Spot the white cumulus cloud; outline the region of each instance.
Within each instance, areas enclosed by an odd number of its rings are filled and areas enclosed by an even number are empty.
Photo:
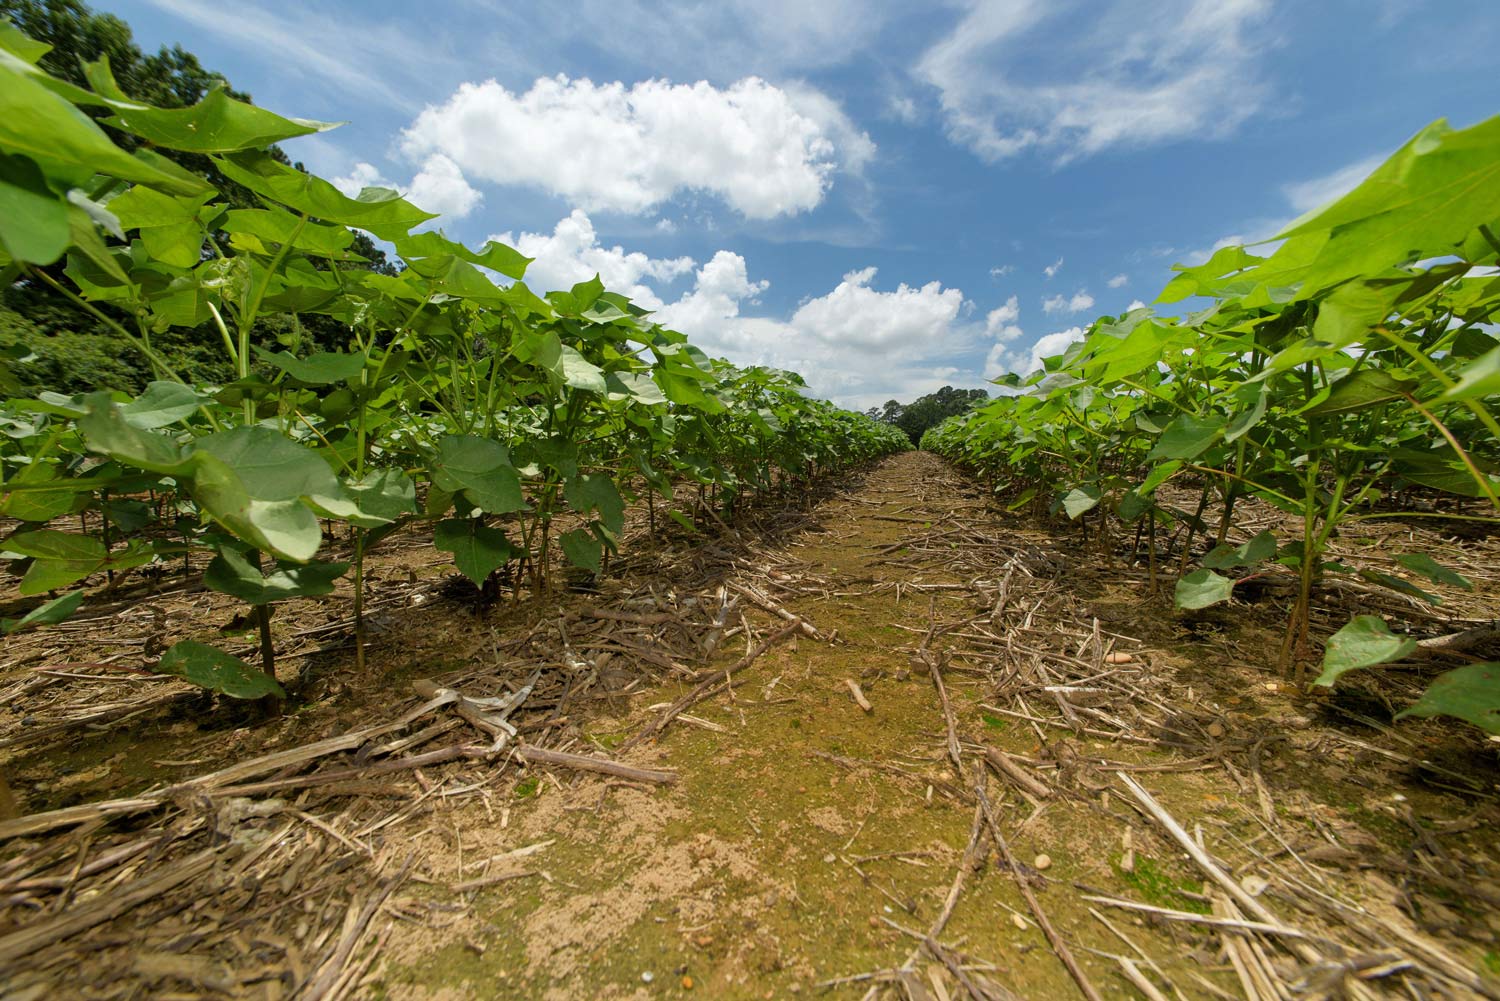
[[[1022,336],[1023,332],[1018,323],[1020,310],[1017,296],[1011,295],[1005,304],[989,312],[986,318],[986,333],[1000,342],[1008,343]]]
[[[1006,344],[998,343],[991,348],[985,363],[985,377],[991,379],[1010,371],[1025,377],[1042,368],[1044,358],[1063,353],[1073,342],[1083,340],[1086,335],[1084,328],[1076,326],[1065,330],[1044,335],[1028,348],[1010,349]]]
[[[600,244],[591,218],[581,210],[576,210],[557,223],[551,234],[523,232],[518,235],[507,232],[490,237],[535,259],[525,274],[526,284],[539,293],[555,290],[565,290],[598,274],[609,290],[625,295],[648,310],[662,306],[662,299],[649,281],[668,283],[691,272],[696,264],[691,257],[659,259],[638,251],[627,252],[622,246],[605,247]]]
[[[331,183],[347,197],[356,197],[363,188],[370,187],[388,186],[389,182],[385,181],[380,172],[375,166],[367,162],[357,162],[347,174],[330,178]]]
[[[415,159],[439,152],[479,181],[538,187],[585,209],[645,214],[681,192],[711,192],[748,219],[766,219],[808,211],[820,204],[839,170],[857,174],[874,154],[874,145],[828,96],[803,85],[780,87],[751,76],[721,89],[707,83],[677,84],[664,80],[601,83],[561,76],[538,78],[525,93],[513,93],[494,80],[464,84],[443,104],[426,108],[403,133],[402,150]]]
[[[959,290],[934,281],[919,285],[896,283],[895,288],[877,288],[875,267],[850,271],[826,293],[804,301],[789,317],[765,315],[760,299],[770,283],[754,277],[744,256],[722,248],[700,266],[688,257],[664,259],[602,243],[588,213],[576,209],[547,233],[502,233],[491,236],[533,258],[525,279],[536,292],[569,287],[598,273],[606,285],[653,311],[656,321],[683,332],[702,350],[741,365],[766,365],[802,373],[813,393],[861,410],[893,398],[909,400],[948,385],[978,386],[981,380],[954,363],[956,357],[983,347],[985,328],[965,318],[974,309]],[[1020,315],[1017,297],[991,312],[989,337],[1020,337],[1019,329],[1008,329]],[[691,275],[691,288],[673,293],[668,286]]]
[[[987,336],[994,339],[983,364],[983,377],[987,380],[993,380],[1011,369],[1016,352],[1011,346],[1025,335],[1019,324],[1020,309],[1018,296],[1013,295],[1001,306],[987,313],[985,331]]]
[[[439,214],[444,218],[433,222],[438,225],[447,220],[465,217],[481,202],[482,194],[469,185],[457,164],[441,154],[434,154],[425,158],[419,170],[408,185],[403,186],[387,180],[375,166],[367,162],[358,162],[347,173],[330,179],[334,186],[347,196],[355,198],[364,187],[381,187],[396,188],[412,203],[425,210]]]
[[[482,200],[481,193],[468,184],[462,171],[456,163],[442,154],[433,154],[425,159],[418,173],[414,176],[406,195],[409,200],[423,209],[450,218],[460,218],[470,213]]]
[[[1167,0],[1148,6],[1121,0],[968,0],[967,10],[954,30],[926,51],[916,66],[916,75],[937,89],[949,137],[991,163],[1033,148],[1065,161],[1116,146],[1140,147],[1188,138],[1226,135],[1257,112],[1269,93],[1262,79],[1265,41],[1258,30],[1270,11],[1270,0]]]
[[[661,309],[655,318],[664,325],[688,334],[698,346],[710,352],[744,356],[741,352],[753,347],[754,337],[746,338],[736,322],[742,303],[753,304],[758,296],[769,287],[769,281],[751,281],[745,259],[741,255],[721,249],[697,273],[694,288],[677,301]]]
[[[1039,338],[1032,347],[1028,358],[1024,365],[1020,366],[1019,371],[1023,376],[1028,375],[1042,367],[1043,359],[1062,353],[1073,343],[1084,339],[1086,335],[1084,328],[1076,326],[1066,330],[1052,333]]]
[[[960,321],[965,300],[960,289],[945,289],[937,282],[882,291],[872,286],[877,272],[873,267],[850,272],[827,294],[805,301],[788,320],[744,315],[743,309],[767,288],[767,282],[750,280],[744,258],[724,250],[698,271],[694,289],[656,314],[661,323],[687,333],[702,349],[740,364],[760,364],[801,372],[815,394],[830,397],[846,406],[865,408],[892,398],[909,400],[962,379],[950,359],[972,345],[972,333]]]
[[[845,275],[842,282],[828,294],[804,303],[792,317],[791,324],[800,331],[829,343],[872,349],[899,347],[924,338],[940,337],[957,318],[964,300],[960,289],[944,289],[936,280],[916,289],[903,283],[892,292],[882,292],[869,287],[877,268],[869,267]]]
[[[1120,288],[1125,286],[1129,281],[1128,276],[1122,273],[1111,277],[1106,283],[1109,288]]]

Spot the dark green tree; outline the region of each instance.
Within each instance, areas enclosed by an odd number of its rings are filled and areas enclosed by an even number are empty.
[[[897,427],[917,446],[926,431],[952,416],[958,415],[990,400],[988,392],[982,389],[964,390],[946,386],[936,392],[922,397],[906,405],[892,399],[879,408],[871,408],[869,415]]]

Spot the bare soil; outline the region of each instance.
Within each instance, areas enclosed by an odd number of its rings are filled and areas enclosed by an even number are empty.
[[[300,689],[294,712],[272,721],[138,671],[162,645],[233,624],[235,602],[180,580],[89,607],[88,618],[8,641],[0,675],[0,761],[25,814],[0,826],[0,993],[13,998],[778,998],[816,994],[854,998],[1280,997],[1500,997],[1500,745],[1451,720],[1390,723],[1390,711],[1448,661],[1370,673],[1326,696],[1305,695],[1272,671],[1286,599],[1276,581],[1225,608],[1179,614],[1119,541],[1003,512],[933,455],[907,452],[818,495],[744,513],[731,529],[648,540],[636,511],[626,552],[600,580],[539,600],[506,594],[492,606],[449,581],[450,566],[418,536],[399,537],[375,558],[376,634],[364,677],[352,671],[346,593],[284,611],[275,624],[284,679]],[[1434,610],[1372,589],[1321,595],[1326,632],[1354,609],[1435,635],[1493,616],[1497,545],[1426,520],[1344,539],[1365,561],[1435,544],[1478,585]],[[535,687],[510,720],[521,732],[492,756],[493,739],[442,704],[417,717],[416,678],[483,699]],[[526,764],[514,753],[518,743],[676,773],[672,784]],[[688,708],[652,740],[636,741],[678,698],[736,668],[726,690]],[[343,746],[308,758],[308,747],[352,733]],[[1179,823],[1201,858],[1170,833],[1163,814]],[[748,651],[785,632],[748,665]]]

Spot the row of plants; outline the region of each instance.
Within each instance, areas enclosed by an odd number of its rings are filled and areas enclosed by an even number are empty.
[[[251,605],[260,636],[261,668],[191,639],[167,649],[158,668],[236,697],[283,697],[275,677],[271,613],[277,601],[330,593],[342,577],[352,580],[357,657],[363,665],[364,564],[370,549],[404,526],[425,522],[435,543],[477,585],[506,569],[545,591],[555,555],[595,573],[620,543],[627,503],[642,497],[688,527],[699,512],[673,503],[682,480],[700,486],[696,500],[731,512],[743,498],[909,447],[900,431],[807,396],[800,377],[713,360],[596,279],[539,296],[523,280],[529,258],[495,241],[475,251],[427,227],[435,217],[388,189],[366,188],[355,198],[285,161],[273,144],[332,127],[273,114],[215,89],[188,108],[158,108],[125,96],[104,59],[84,66],[88,89],[47,74],[36,65],[48,49],[0,20],[0,283],[45,286],[115,333],[149,365],[153,378],[139,395],[110,389],[10,399],[0,410],[0,514],[21,524],[0,542],[3,555],[25,567],[19,593],[51,599],[3,626],[6,632],[59,622],[81,607],[84,581],[103,573],[114,586],[130,571],[211,554],[202,582]],[[174,329],[216,328],[231,380],[209,385],[185,379],[168,348]],[[401,267],[375,270],[354,247],[361,231],[391,246]],[[205,173],[250,193],[254,207],[231,206]],[[0,381],[25,354],[19,347],[0,359]],[[207,159],[208,173],[183,168],[179,155]],[[344,345],[328,350],[330,330],[343,333]],[[344,537],[334,560],[329,529]]]
[[[1174,593],[1177,607],[1194,610],[1230,600],[1236,587],[1284,565],[1297,575],[1278,661],[1299,680],[1311,656],[1310,618],[1315,595],[1334,578],[1391,589],[1434,603],[1425,580],[1468,589],[1470,582],[1425,551],[1397,554],[1398,573],[1329,556],[1330,539],[1353,523],[1382,518],[1467,518],[1494,523],[1488,508],[1500,508],[1500,427],[1495,413],[1500,371],[1500,117],[1457,131],[1440,121],[1424,129],[1348,194],[1288,225],[1265,252],[1226,246],[1200,266],[1180,267],[1157,301],[1198,307],[1180,317],[1159,316],[1151,307],[1099,318],[1082,337],[1025,381],[1012,376],[1002,382],[1013,392],[927,432],[922,444],[983,477],[1015,508],[1036,504],[1107,534],[1127,530],[1144,537],[1154,586],[1162,532],[1181,538]],[[1442,674],[1403,715],[1453,715],[1500,734],[1500,665],[1479,662]],[[1316,685],[1331,686],[1346,672],[1410,657],[1417,645],[1377,616],[1360,614],[1327,641]],[[1293,515],[1296,533],[1230,533],[1250,497]],[[1161,498],[1168,482],[1188,489],[1192,502],[1172,505]]]

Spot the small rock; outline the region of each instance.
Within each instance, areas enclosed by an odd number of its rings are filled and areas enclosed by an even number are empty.
[[[715,938],[711,935],[700,935],[693,941],[701,948],[705,948],[713,944]]]
[[[823,863],[832,863],[836,860],[836,856],[832,853],[827,853],[823,858]]]
[[[1038,854],[1034,860],[1033,867],[1039,871],[1044,871],[1052,866],[1052,861],[1049,855],[1045,854]]]
[[[1020,914],[1012,913],[1011,919],[1016,928],[1024,931],[1027,927],[1027,922]]]
[[[649,984],[654,981],[654,974],[649,971],[642,971],[640,978],[643,983]]]
[[[881,923],[878,917],[874,915],[871,915],[868,920],[868,924],[873,929],[878,929],[881,927]]]
[[[1253,874],[1249,874],[1241,879],[1241,886],[1248,893],[1253,896],[1258,896],[1268,887],[1268,881],[1261,877]]]
[[[1221,724],[1216,722],[1208,725],[1206,729],[1209,736],[1215,738],[1219,738],[1225,735],[1225,727]]]
[[[1103,658],[1106,664],[1114,665],[1129,664],[1134,660],[1133,656],[1129,653],[1116,651],[1108,654]]]
[[[688,975],[683,975],[680,982],[683,990],[689,990],[693,989],[694,983],[692,977]]]

